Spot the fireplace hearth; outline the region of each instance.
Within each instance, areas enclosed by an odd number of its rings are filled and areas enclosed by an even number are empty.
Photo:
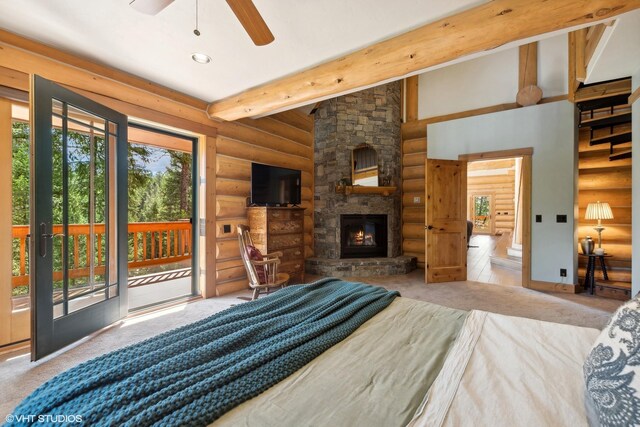
[[[360,258],[383,257],[387,257],[387,215],[374,215],[363,214],[359,215],[340,215],[341,239],[341,258]]]

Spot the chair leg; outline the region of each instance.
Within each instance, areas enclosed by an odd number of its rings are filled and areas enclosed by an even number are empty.
[[[256,287],[253,291],[253,293],[252,300],[256,300],[258,297],[259,293],[259,289],[257,288]]]

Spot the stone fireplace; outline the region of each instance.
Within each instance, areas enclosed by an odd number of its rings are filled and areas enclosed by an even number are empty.
[[[415,268],[415,258],[401,256],[401,147],[400,82],[394,82],[322,102],[315,113],[314,159],[315,163],[314,190],[314,257],[307,260],[306,267],[308,273],[337,276],[403,274]],[[376,151],[380,184],[399,187],[394,191],[384,194],[362,194],[336,191],[336,186],[352,177],[353,150],[365,146]],[[353,227],[352,220],[370,217],[384,218],[384,224],[370,222],[369,229],[375,231],[375,243],[367,233],[366,225],[360,230]],[[361,242],[358,231],[363,231]]]

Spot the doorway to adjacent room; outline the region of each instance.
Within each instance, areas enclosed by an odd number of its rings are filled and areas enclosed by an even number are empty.
[[[480,247],[473,244],[474,219],[483,222],[479,225],[485,227],[491,216],[498,218],[495,222],[495,228],[502,227],[510,215],[515,222],[511,232],[512,240],[502,236],[501,244],[521,250],[520,286],[531,287],[531,215],[532,147],[480,153],[460,154],[457,160],[427,158],[425,164],[425,252],[426,256],[425,283],[439,283],[480,279],[480,273],[469,274],[469,252]],[[517,159],[518,166],[513,165],[514,171],[518,168],[517,193],[513,195],[514,210],[512,215],[496,205],[492,212],[489,200],[472,196],[485,196],[489,194],[477,184],[487,180],[482,176],[490,176],[492,172],[481,172],[487,169],[486,164],[478,163],[489,160]],[[477,186],[468,187],[468,164],[478,162],[473,168],[480,169],[479,173],[472,173],[471,183]],[[491,275],[484,274],[483,280],[491,279]],[[487,244],[489,253],[496,250]],[[477,201],[481,204],[478,208],[473,204]],[[487,234],[492,240],[495,235]],[[476,180],[476,176],[482,179]]]
[[[468,253],[467,251],[468,280],[487,283],[521,286],[522,282],[522,157],[512,157],[499,159],[470,161],[467,165],[467,219],[470,232]]]

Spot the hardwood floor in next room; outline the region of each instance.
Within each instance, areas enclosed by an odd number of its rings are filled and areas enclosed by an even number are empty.
[[[504,267],[492,265],[490,258],[495,252],[498,242],[502,236],[480,235],[473,235],[470,240],[470,248],[468,249],[467,268],[467,280],[484,283],[515,286],[521,286],[522,280],[520,271]]]

